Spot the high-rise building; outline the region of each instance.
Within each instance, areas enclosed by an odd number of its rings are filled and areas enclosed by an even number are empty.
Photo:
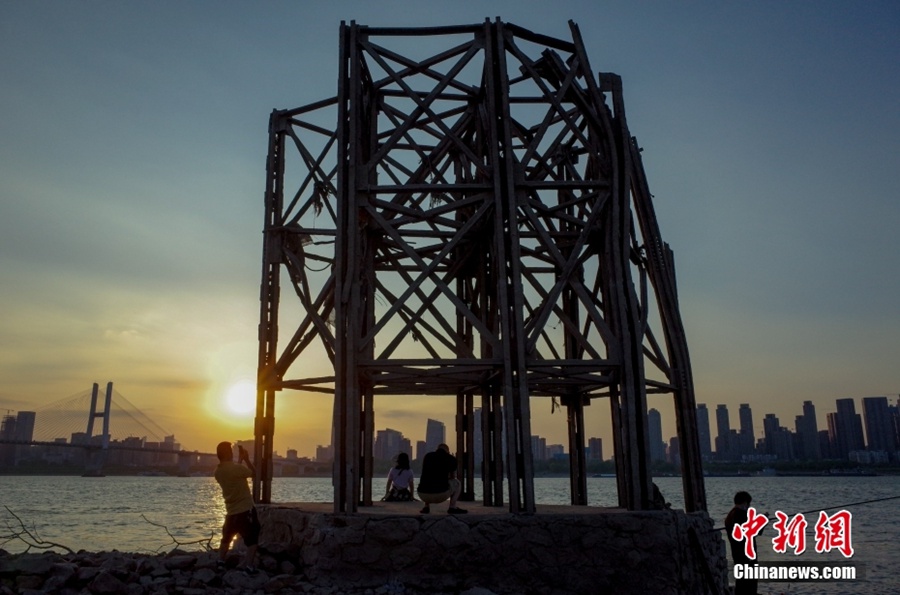
[[[547,459],[562,459],[566,457],[565,448],[562,444],[551,444],[547,446]]]
[[[763,421],[764,429],[766,454],[775,456],[779,460],[793,460],[794,458],[792,433],[788,429],[781,426],[779,419],[772,413],[766,415]]]
[[[740,434],[739,443],[739,456],[752,455],[755,450],[755,437],[753,424],[752,411],[749,404],[740,404],[739,410]]]
[[[535,461],[543,461],[549,459],[549,455],[545,438],[535,435],[531,435],[531,443],[532,455]]]
[[[603,459],[602,438],[589,438],[588,443],[588,460],[597,460],[602,461]]]
[[[317,445],[315,458],[316,462],[321,463],[325,463],[334,461],[334,455],[333,446],[329,445],[326,446],[322,445]]]
[[[894,453],[894,457],[896,460],[900,460],[900,396],[898,396],[896,405],[889,405],[889,411],[891,418],[891,425],[894,437],[894,441],[899,450]]]
[[[648,436],[651,461],[655,461],[666,462],[666,445],[663,440],[661,418],[660,412],[654,408],[650,408],[647,414],[648,426]]]
[[[477,476],[483,476],[480,472],[483,462],[484,453],[482,427],[482,408],[475,408],[473,411],[473,422],[474,432],[473,436],[474,464],[474,469]]]
[[[779,420],[775,414],[769,413],[764,416],[763,423],[763,431],[765,440],[766,454],[774,455],[775,445],[774,437],[778,430],[779,426]]]
[[[680,467],[681,463],[680,450],[680,439],[676,436],[672,436],[669,441],[667,455],[667,462]]]
[[[731,430],[728,410],[726,404],[718,404],[716,410],[717,434],[715,441],[716,460],[732,460],[735,458],[734,453],[734,441]]]
[[[429,418],[426,423],[426,431],[425,435],[426,449],[422,456],[426,453],[436,450],[439,444],[446,443],[446,427],[444,423],[437,420],[434,420]]]
[[[706,404],[698,404],[696,410],[697,418],[698,434],[700,445],[700,452],[702,459],[707,460],[711,459],[712,452],[711,445],[711,439],[709,417],[709,413]]]
[[[412,450],[410,441],[403,436],[401,432],[389,428],[377,431],[373,447],[373,458],[380,460],[394,460],[401,451],[412,457]]]
[[[18,411],[16,418],[16,440],[22,442],[31,442],[33,439],[34,430],[36,419],[36,412],[30,411]]]
[[[717,436],[726,436],[730,431],[730,423],[727,405],[723,404],[718,404],[716,410]]]
[[[829,457],[825,458],[841,459],[847,457],[847,453],[845,445],[840,445],[840,437],[838,431],[838,420],[837,413],[830,412],[826,416],[829,451]]]
[[[15,441],[16,437],[16,417],[12,415],[4,415],[0,424],[0,438],[9,441]],[[15,444],[0,444],[0,467],[11,467],[15,464],[16,448]]]
[[[877,397],[866,397],[862,399],[868,450],[873,451],[882,451],[893,456],[898,447],[895,440],[891,415],[886,395]]]
[[[818,460],[822,458],[820,446],[820,442],[815,407],[811,401],[804,401],[803,406],[803,415],[795,417],[795,425],[798,448],[796,453],[798,457],[807,460]]]
[[[830,430],[820,430],[818,434],[819,452],[821,459],[829,460],[838,458],[834,444],[831,439],[831,434]],[[832,414],[828,414],[827,419],[829,429],[831,426],[831,420],[829,419]]]
[[[861,416],[855,412],[854,399],[850,398],[836,399],[837,411],[833,414],[829,414],[829,432],[838,457],[842,459],[848,458],[850,452],[865,450],[862,426]]]

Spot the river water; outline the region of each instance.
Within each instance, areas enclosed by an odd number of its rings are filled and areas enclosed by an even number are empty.
[[[0,476],[0,537],[21,529],[13,513],[42,539],[65,545],[75,550],[145,552],[166,551],[174,546],[173,538],[182,543],[210,539],[215,547],[225,511],[217,484],[212,477],[117,477],[89,478],[66,476]],[[865,580],[848,583],[760,583],[760,593],[836,594],[849,593],[881,594],[900,593],[900,567],[895,558],[900,542],[900,519],[897,512],[900,499],[846,506],[857,502],[900,496],[900,476],[868,477],[713,477],[706,480],[708,507],[716,526],[720,527],[736,490],[747,490],[753,495],[753,507],[771,517],[770,525],[756,541],[760,561],[797,561],[792,553],[776,554],[771,543],[775,511],[779,510],[791,516],[804,511],[807,522],[807,551],[798,559],[811,562],[851,562],[865,572]],[[834,515],[841,507],[852,513],[851,537],[855,555],[848,561],[838,552],[815,553],[813,527],[820,509]],[[272,488],[273,502],[331,502],[333,495],[330,478],[275,478]],[[535,497],[537,504],[569,504],[568,478],[536,478]],[[591,505],[614,506],[617,500],[614,478],[588,478],[588,497]],[[656,483],[673,508],[683,508],[680,478],[656,478]],[[13,552],[23,551],[23,544],[17,538],[6,542],[0,538],[0,548]]]

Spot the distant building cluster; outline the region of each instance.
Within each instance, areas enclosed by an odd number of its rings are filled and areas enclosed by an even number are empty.
[[[532,456],[535,461],[568,461],[569,454],[563,444],[547,444],[546,438],[536,435],[531,436]],[[585,453],[586,460],[591,461],[603,461],[602,438],[593,437],[589,438]]]
[[[704,461],[753,463],[757,462],[841,460],[864,464],[900,463],[900,398],[879,396],[862,398],[862,413],[857,413],[854,398],[836,399],[836,411],[826,414],[826,427],[819,428],[815,405],[804,400],[801,413],[795,417],[793,430],[784,426],[775,414],[767,413],[762,420],[762,436],[757,436],[754,430],[753,413],[749,404],[740,404],[735,428],[726,404],[717,404],[715,411],[715,436],[711,430],[710,412],[706,404],[698,404],[696,410],[701,455]],[[18,414],[7,413],[0,424],[0,469],[31,463],[69,465],[84,465],[91,455],[87,450],[72,447],[82,445],[101,445],[102,436],[88,436],[87,432],[73,432],[69,438],[56,438],[49,442],[33,442],[37,413],[21,410]],[[190,461],[179,460],[180,445],[173,434],[158,442],[136,437],[110,441],[106,464],[133,467],[191,466],[214,467],[215,457],[193,456]],[[438,420],[426,419],[424,440],[416,441],[415,445],[398,430],[387,428],[376,432],[372,453],[376,460],[391,461],[402,451],[418,461],[442,443],[448,443],[446,425]],[[275,477],[330,473],[334,454],[333,445],[318,445],[314,459],[299,457],[296,450],[288,449],[285,457],[275,454],[273,458]],[[658,410],[650,408],[647,415],[650,462],[665,462],[680,466],[680,451],[678,437],[663,440],[662,417]],[[567,460],[569,455],[562,444],[548,444],[546,438],[535,435],[530,438],[534,461]],[[586,451],[587,461],[604,461],[601,438],[589,438]],[[474,432],[475,461],[483,459],[481,432]],[[481,427],[481,409],[474,410],[476,428]],[[238,442],[252,453],[254,441]]]
[[[827,428],[819,428],[814,404],[810,401],[804,401],[801,414],[795,417],[793,430],[784,426],[775,414],[769,413],[763,417],[763,436],[755,436],[752,411],[749,404],[741,404],[738,413],[738,427],[732,429],[727,405],[718,404],[715,411],[716,435],[712,438],[709,411],[705,404],[697,405],[697,418],[701,452],[704,460],[727,462],[750,462],[848,460],[861,464],[900,463],[900,396],[891,403],[886,395],[862,398],[862,415],[857,412],[854,398],[836,399],[836,411],[826,414]],[[654,435],[651,423],[651,441],[661,441],[661,434]]]
[[[15,416],[8,412],[0,422],[0,468],[9,468],[30,463],[40,463],[54,465],[84,465],[90,455],[85,449],[72,447],[89,445],[102,446],[103,435],[88,436],[87,432],[72,432],[68,438],[58,437],[49,441],[34,443],[34,435],[37,412],[19,411]],[[173,435],[164,437],[162,441],[150,441],[145,437],[129,437],[121,440],[109,439],[105,464],[132,467],[172,466],[179,463],[177,454],[182,448]]]
[[[22,458],[27,455],[29,447],[21,444],[10,444],[17,442],[32,442],[36,416],[36,412],[20,411],[15,417],[8,412],[2,419],[0,423],[0,445],[0,467],[12,467]]]
[[[442,443],[453,445],[452,441],[448,442],[446,424],[436,419],[426,419],[425,439],[416,441],[414,449],[411,440],[403,436],[402,432],[389,428],[376,431],[373,449],[373,459],[387,461],[395,459],[398,453],[407,453],[412,460],[422,460],[427,453],[432,452]],[[535,461],[568,460],[568,453],[562,444],[547,444],[546,438],[534,434],[531,438],[532,453]],[[602,438],[589,438],[586,453],[587,460],[603,461]],[[316,463],[330,463],[333,459],[334,451],[332,446],[319,445],[316,450]],[[479,461],[484,457],[481,432],[474,432],[474,459]],[[475,428],[481,427],[481,408],[477,408],[473,411]]]
[[[763,433],[758,437],[754,430],[753,412],[749,404],[739,404],[736,428],[732,424],[727,405],[718,404],[715,411],[715,436],[711,431],[710,413],[706,404],[699,404],[696,408],[701,454],[704,461],[754,463],[752,462],[846,460],[861,464],[900,463],[900,395],[891,404],[887,396],[862,398],[862,414],[856,413],[854,398],[836,399],[836,411],[826,415],[827,428],[819,428],[814,404],[810,401],[803,401],[802,414],[795,416],[794,429],[786,428],[775,414],[767,413],[762,420]],[[414,453],[411,441],[399,431],[389,428],[377,431],[373,451],[374,459],[391,460],[400,452],[407,452],[413,459],[420,460],[438,444],[447,442],[445,424],[429,418],[426,423],[425,440],[417,441]],[[647,413],[650,460],[680,466],[680,444],[677,436],[664,441],[661,413],[652,407]],[[535,435],[530,438],[534,461],[567,460],[569,455],[563,444],[548,444],[546,438]],[[587,460],[604,461],[601,438],[589,438],[586,452]],[[333,458],[333,447],[318,446],[315,461],[330,462]],[[482,459],[481,435],[476,431],[475,460]],[[480,427],[480,410],[476,410],[476,427]]]
[[[317,460],[313,460],[307,457],[299,457],[297,449],[287,448],[285,457],[273,452],[272,460],[274,477],[322,476],[331,474],[332,468],[330,463],[333,459],[332,448],[319,446]],[[237,460],[237,450],[239,445],[245,449],[253,456],[255,445],[255,440],[234,441],[234,459]]]

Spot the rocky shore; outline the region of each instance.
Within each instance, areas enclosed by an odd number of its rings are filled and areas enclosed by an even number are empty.
[[[299,561],[300,553],[296,548],[272,544],[260,550],[258,571],[251,574],[238,568],[239,556],[231,555],[225,568],[216,568],[217,553],[209,552],[191,552],[178,550],[158,555],[114,552],[93,553],[81,551],[73,554],[49,553],[11,554],[0,549],[0,595],[166,595],[171,594],[194,595],[276,595],[300,593],[315,595],[419,595],[419,591],[410,589],[399,582],[391,582],[376,588],[349,590],[344,586],[316,584],[309,582]],[[493,595],[490,590],[476,588],[465,591],[465,595]]]
[[[243,552],[233,551],[222,568],[207,543],[189,544],[175,542],[172,552],[156,554],[72,551],[59,545],[56,552],[12,554],[0,550],[0,595],[20,594],[101,595],[275,595],[301,593],[316,595],[523,595],[593,595],[597,593],[679,595],[727,591],[727,582],[723,540],[706,514],[675,511],[624,511],[548,505],[535,514],[508,514],[471,504],[467,515],[413,514],[404,503],[387,503],[353,514],[336,514],[324,503],[262,506],[260,516],[263,527],[255,570],[248,572],[239,567]]]

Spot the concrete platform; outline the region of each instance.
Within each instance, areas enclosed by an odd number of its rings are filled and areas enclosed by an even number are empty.
[[[261,507],[260,514],[264,527],[261,543],[294,548],[310,582],[356,590],[394,585],[416,593],[459,593],[478,586],[499,593],[547,595],[568,594],[627,594],[696,595],[727,592],[725,545],[707,514],[668,510],[632,512],[617,508],[539,505],[535,514],[512,514],[504,507],[487,507],[475,502],[459,503],[470,512],[463,515],[447,515],[447,504],[433,505],[431,514],[419,514],[423,503],[415,502],[379,502],[349,514],[334,514],[332,503],[280,503]]]
[[[424,504],[420,501],[402,502],[387,502],[375,501],[372,506],[360,506],[356,514],[365,515],[420,515],[420,511]],[[580,506],[568,505],[549,505],[537,504],[536,509],[536,514],[583,514],[587,515],[602,514],[627,513],[625,509],[614,507]],[[468,511],[467,516],[472,515],[477,516],[494,515],[506,516],[510,514],[507,506],[498,507],[492,506],[485,506],[480,502],[461,502],[457,506]],[[298,502],[278,503],[271,505],[280,508],[288,508],[311,513],[328,514],[333,513],[335,504],[322,502],[308,503]],[[431,506],[431,515],[446,515],[448,506],[447,502]]]

